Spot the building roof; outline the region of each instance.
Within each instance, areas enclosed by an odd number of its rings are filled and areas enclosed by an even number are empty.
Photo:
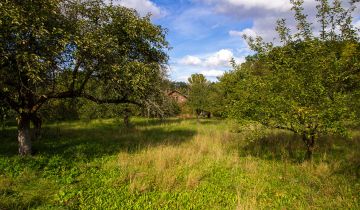
[[[173,90],[171,91],[166,94],[171,95],[173,95],[171,94],[177,93],[186,98],[189,98],[187,96],[180,92],[176,90]]]

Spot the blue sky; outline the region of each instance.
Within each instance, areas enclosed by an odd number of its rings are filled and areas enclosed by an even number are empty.
[[[296,27],[290,10],[291,6],[288,0],[175,0],[117,0],[121,5],[136,9],[141,15],[152,14],[152,21],[156,24],[160,25],[168,29],[168,33],[167,38],[172,48],[169,52],[169,78],[175,81],[186,81],[189,76],[194,73],[203,73],[209,80],[216,81],[216,76],[221,76],[224,72],[231,69],[229,61],[233,57],[237,63],[243,62],[246,56],[252,54],[247,45],[241,37],[244,34],[253,36],[258,35],[262,36],[266,41],[276,41],[276,34],[274,30],[276,20],[283,17],[287,19],[289,27],[293,29]],[[317,4],[315,0],[305,0],[304,7],[309,20],[313,25],[314,30],[319,27],[315,19],[316,13],[315,5]],[[359,15],[355,15],[354,21],[355,25],[360,26]],[[353,14],[360,14],[359,9]]]

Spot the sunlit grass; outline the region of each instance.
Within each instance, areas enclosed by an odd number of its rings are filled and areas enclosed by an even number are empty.
[[[8,129],[1,135],[0,158],[0,209],[47,209],[51,208],[98,209],[250,209],[276,208],[297,209],[319,208],[332,209],[360,209],[359,202],[360,187],[359,176],[359,163],[360,139],[358,133],[354,132],[354,138],[350,140],[334,137],[324,137],[320,140],[312,163],[303,161],[304,147],[298,137],[286,132],[275,130],[260,132],[252,129],[234,133],[230,122],[217,120],[188,120],[172,119],[163,121],[142,119],[133,120],[133,127],[128,129],[123,126],[121,120],[113,119],[57,123],[45,126],[42,139],[34,144],[37,154],[33,157],[21,158],[16,155],[15,127]]]

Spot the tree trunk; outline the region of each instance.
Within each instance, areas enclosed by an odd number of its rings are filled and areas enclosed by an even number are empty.
[[[20,116],[18,118],[18,134],[19,150],[19,154],[23,156],[30,155],[31,155],[32,151],[31,139],[30,134],[30,119],[29,115],[25,114],[20,114]]]
[[[131,127],[130,120],[130,112],[127,110],[125,110],[124,113],[124,121],[125,127],[130,128]]]
[[[199,121],[200,113],[201,115],[201,110],[199,109],[197,109],[195,110],[197,121]]]
[[[312,159],[313,152],[315,143],[315,134],[311,134],[313,135],[308,136],[305,134],[303,134],[303,140],[307,148],[307,150],[305,156],[305,160],[311,161]]]
[[[288,143],[287,146],[288,153],[290,158],[293,158],[294,156],[294,150],[293,145],[296,140],[297,140],[297,136],[294,132],[292,136],[292,137]]]
[[[311,161],[312,160],[313,148],[314,148],[313,145],[307,145],[307,151],[305,157],[305,159]]]
[[[41,135],[41,131],[42,121],[40,117],[39,117],[35,114],[34,113],[31,117],[31,121],[33,124],[34,125],[33,140],[37,140],[40,139]]]

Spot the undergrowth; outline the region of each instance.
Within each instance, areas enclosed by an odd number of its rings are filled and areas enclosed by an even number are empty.
[[[270,208],[283,209],[307,209],[311,208],[340,209],[360,209],[360,156],[360,134],[354,130],[352,140],[331,136],[323,136],[318,142],[313,162],[303,162],[305,149],[298,136],[279,130],[270,130],[260,131],[252,128],[242,129],[238,132],[233,132],[231,122],[216,120],[192,120],[170,119],[165,121],[141,119],[135,119],[133,128],[125,128],[121,121],[115,119],[69,122],[45,125],[41,140],[34,142],[35,156],[22,158],[17,155],[16,128],[8,128],[1,131],[0,158],[0,209],[266,209]]]

